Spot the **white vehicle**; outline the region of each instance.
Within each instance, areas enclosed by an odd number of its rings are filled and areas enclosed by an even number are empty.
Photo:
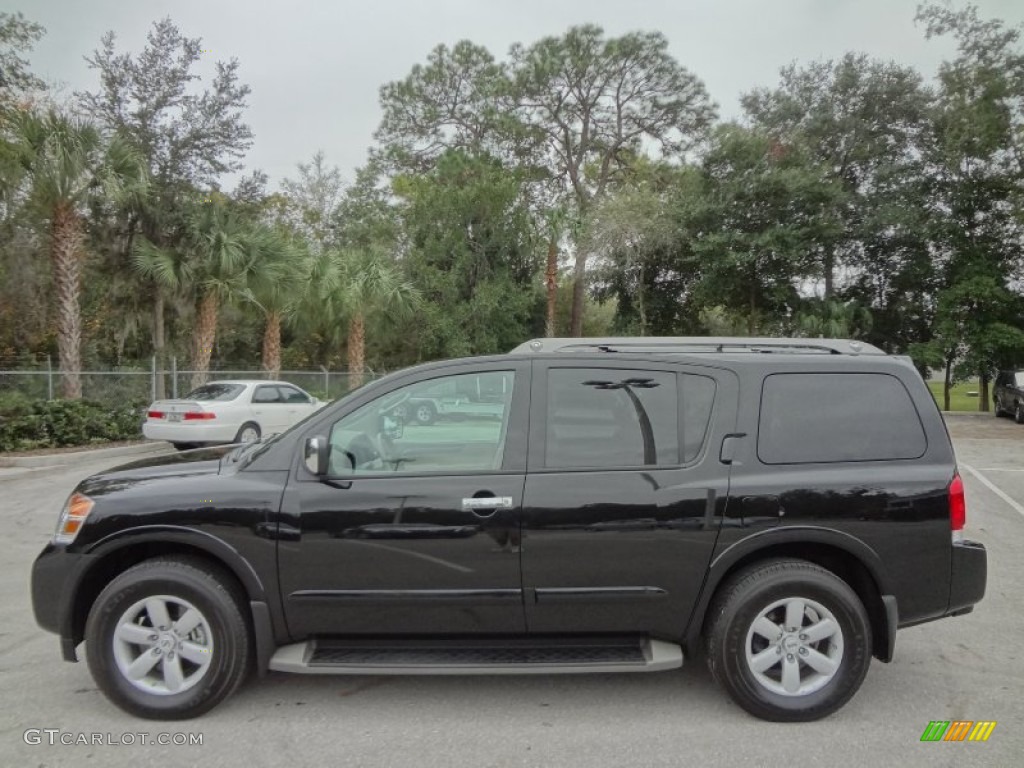
[[[210,382],[197,388],[181,399],[159,400],[150,405],[142,428],[145,438],[170,441],[179,451],[208,444],[249,442],[286,430],[326,404],[291,384],[279,381],[251,380],[223,380]]]

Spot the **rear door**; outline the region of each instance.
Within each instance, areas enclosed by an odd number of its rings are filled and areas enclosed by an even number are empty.
[[[260,426],[263,437],[283,431],[288,427],[288,416],[287,405],[284,401],[278,385],[256,385],[252,395],[251,408],[253,415]]]
[[[531,633],[641,632],[673,638],[682,634],[698,596],[721,523],[728,494],[728,467],[718,459],[723,438],[735,428],[737,383],[734,373],[711,367],[645,363],[536,361],[531,403],[531,426],[528,472],[524,501],[522,556],[527,625]]]
[[[308,395],[294,386],[286,385],[279,385],[279,390],[284,401],[286,414],[283,424],[284,429],[289,428],[313,412],[316,408],[313,399]]]

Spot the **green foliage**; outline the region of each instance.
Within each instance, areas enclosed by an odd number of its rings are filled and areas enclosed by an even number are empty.
[[[128,404],[112,408],[94,402],[81,400],[44,400],[28,401],[6,397],[0,403],[0,451],[11,451],[95,444],[111,441],[141,439],[142,403]]]
[[[213,78],[199,78],[200,39],[187,37],[167,18],[154,24],[140,54],[120,53],[109,34],[87,60],[100,79],[96,89],[77,98],[92,124],[32,112],[34,80],[24,56],[42,30],[19,16],[0,17],[0,356],[54,353],[58,328],[47,298],[55,291],[44,254],[52,200],[67,200],[82,234],[82,345],[86,364],[98,366],[216,346],[218,356],[255,363],[263,345],[288,368],[348,364],[378,370],[438,357],[499,352],[547,331],[548,283],[557,287],[554,331],[590,334],[783,334],[860,337],[889,351],[910,353],[919,367],[947,370],[951,380],[977,376],[982,390],[994,369],[1024,359],[1024,56],[1022,30],[979,16],[977,9],[929,2],[917,11],[926,35],[951,37],[958,48],[931,83],[911,68],[857,54],[784,67],[775,85],[743,95],[743,121],[716,125],[715,108],[701,81],[670,54],[667,39],[658,31],[610,35],[592,24],[512,46],[504,59],[471,40],[436,48],[403,78],[383,86],[377,143],[350,186],[319,151],[271,194],[261,171],[249,172],[229,194],[218,187],[225,172],[240,171],[253,138],[244,116],[249,93],[237,62],[219,63]],[[151,172],[148,189],[125,176],[133,152]]]
[[[29,21],[19,11],[13,14],[2,12],[0,16],[0,110],[25,107],[25,102],[17,103],[19,99],[24,99],[35,91],[39,91],[45,88],[45,84],[40,78],[30,71],[28,61],[24,56],[45,33],[45,29],[37,23]]]
[[[441,157],[435,170],[426,175],[400,177],[395,183],[395,192],[400,198],[400,218],[409,243],[402,263],[412,281],[421,290],[424,301],[423,316],[414,336],[424,358],[503,352],[528,336],[537,323],[538,272],[542,250],[537,242],[523,195],[523,181],[492,158],[452,150]]]

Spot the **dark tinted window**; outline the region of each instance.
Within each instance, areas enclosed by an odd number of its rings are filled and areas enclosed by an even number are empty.
[[[208,384],[199,387],[193,390],[184,397],[183,399],[201,401],[229,401],[235,399],[244,389],[243,385],[231,384]]]
[[[682,423],[683,431],[683,462],[688,463],[697,457],[704,442],[711,416],[715,393],[715,381],[709,377],[686,374],[681,376],[681,397],[683,413]]]
[[[613,467],[676,465],[680,463],[678,436],[678,398],[676,377],[673,373],[614,369],[550,369],[548,377],[545,466],[554,468]]]
[[[761,461],[771,464],[885,460],[918,458],[925,452],[926,440],[917,412],[903,384],[895,377],[883,374],[823,374],[773,374],[766,377],[763,388],[758,439],[758,454]]]

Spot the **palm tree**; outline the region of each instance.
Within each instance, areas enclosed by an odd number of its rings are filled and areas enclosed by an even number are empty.
[[[377,313],[393,319],[406,316],[417,309],[421,299],[419,291],[405,278],[391,257],[377,247],[324,251],[312,258],[309,281],[319,289],[304,302],[306,318],[327,331],[347,326],[347,358],[351,389],[360,386],[365,373],[366,322]]]
[[[195,317],[191,351],[192,387],[197,387],[207,381],[220,308],[226,302],[246,297],[249,283],[259,271],[259,259],[262,253],[253,236],[253,228],[222,197],[214,196],[209,201],[197,205],[187,216],[179,248],[158,248],[144,241],[136,251],[135,263],[140,272],[156,281],[158,285],[173,292],[193,291],[194,295]]]
[[[49,245],[57,321],[57,339],[63,398],[81,398],[81,320],[80,303],[82,266],[85,254],[86,224],[85,211],[90,200],[97,197],[114,202],[141,194],[149,180],[146,166],[138,152],[119,136],[106,137],[96,126],[52,110],[44,114],[25,112],[14,115],[16,152],[28,185],[26,203],[49,229]]]
[[[265,326],[262,347],[262,369],[275,379],[279,375],[281,364],[281,331],[283,321],[294,314],[304,294],[304,287],[309,286],[310,266],[303,242],[276,229],[263,227],[253,233],[248,246],[254,250],[253,257],[259,268],[254,274],[246,291],[245,298],[262,312],[265,318]]]
[[[366,324],[368,317],[376,313],[387,313],[387,317],[396,318],[407,316],[419,307],[421,299],[420,293],[412,283],[406,280],[392,259],[377,248],[343,251],[340,255],[344,282],[341,293],[341,301],[348,315],[348,337],[347,341],[348,369],[351,375],[350,386],[354,389],[362,384],[365,367]]]
[[[796,315],[797,334],[803,336],[821,338],[861,338],[872,329],[872,316],[870,310],[862,306],[855,300],[844,302],[835,299],[809,300],[805,309]]]

